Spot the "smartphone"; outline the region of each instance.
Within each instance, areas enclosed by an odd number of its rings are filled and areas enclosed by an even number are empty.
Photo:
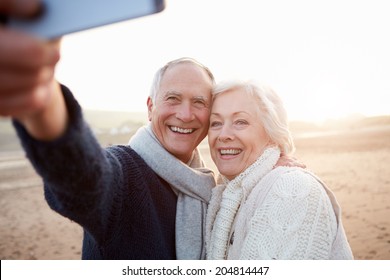
[[[42,8],[39,14],[33,18],[29,19],[7,18],[3,16],[1,18],[8,27],[24,31],[39,37],[47,39],[53,39],[68,34],[105,25],[136,18],[160,12],[165,8],[165,0],[42,0]]]

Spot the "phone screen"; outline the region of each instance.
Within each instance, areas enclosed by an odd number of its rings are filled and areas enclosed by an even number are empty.
[[[42,0],[42,12],[37,16],[31,19],[2,18],[3,23],[5,21],[7,26],[30,33],[39,37],[50,39],[62,36],[67,34],[84,30],[109,24],[136,18],[160,12],[165,8],[165,4],[164,0]]]

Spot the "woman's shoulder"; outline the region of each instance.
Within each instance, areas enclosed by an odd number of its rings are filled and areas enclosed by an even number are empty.
[[[326,192],[323,185],[314,174],[309,171],[303,169],[298,167],[278,167],[272,171],[274,177],[272,187],[271,187],[273,191],[284,197],[289,197],[294,198],[307,196],[314,193],[320,196],[326,196]]]

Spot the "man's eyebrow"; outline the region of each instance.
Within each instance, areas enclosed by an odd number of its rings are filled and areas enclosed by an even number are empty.
[[[160,98],[164,99],[165,98],[168,96],[170,96],[181,97],[182,95],[181,93],[176,91],[169,90],[165,92],[163,92],[160,94]]]
[[[251,114],[245,111],[236,111],[238,112],[233,112],[232,115],[235,116],[242,114],[245,114],[251,116]],[[221,114],[217,112],[212,112],[211,115],[220,116],[221,116]]]
[[[196,96],[192,98],[195,100],[199,100],[206,101],[210,100],[206,97],[202,96]]]
[[[173,91],[169,90],[171,91],[166,91],[164,94],[164,96],[168,95],[172,95],[181,96],[182,94],[181,93],[176,91]]]

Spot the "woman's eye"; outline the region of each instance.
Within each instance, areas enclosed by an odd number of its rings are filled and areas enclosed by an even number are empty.
[[[234,122],[236,123],[234,124],[239,125],[246,125],[249,123],[245,120],[238,120]]]
[[[217,121],[213,121],[210,123],[210,127],[216,128],[217,127],[221,126],[222,124],[222,123]]]

